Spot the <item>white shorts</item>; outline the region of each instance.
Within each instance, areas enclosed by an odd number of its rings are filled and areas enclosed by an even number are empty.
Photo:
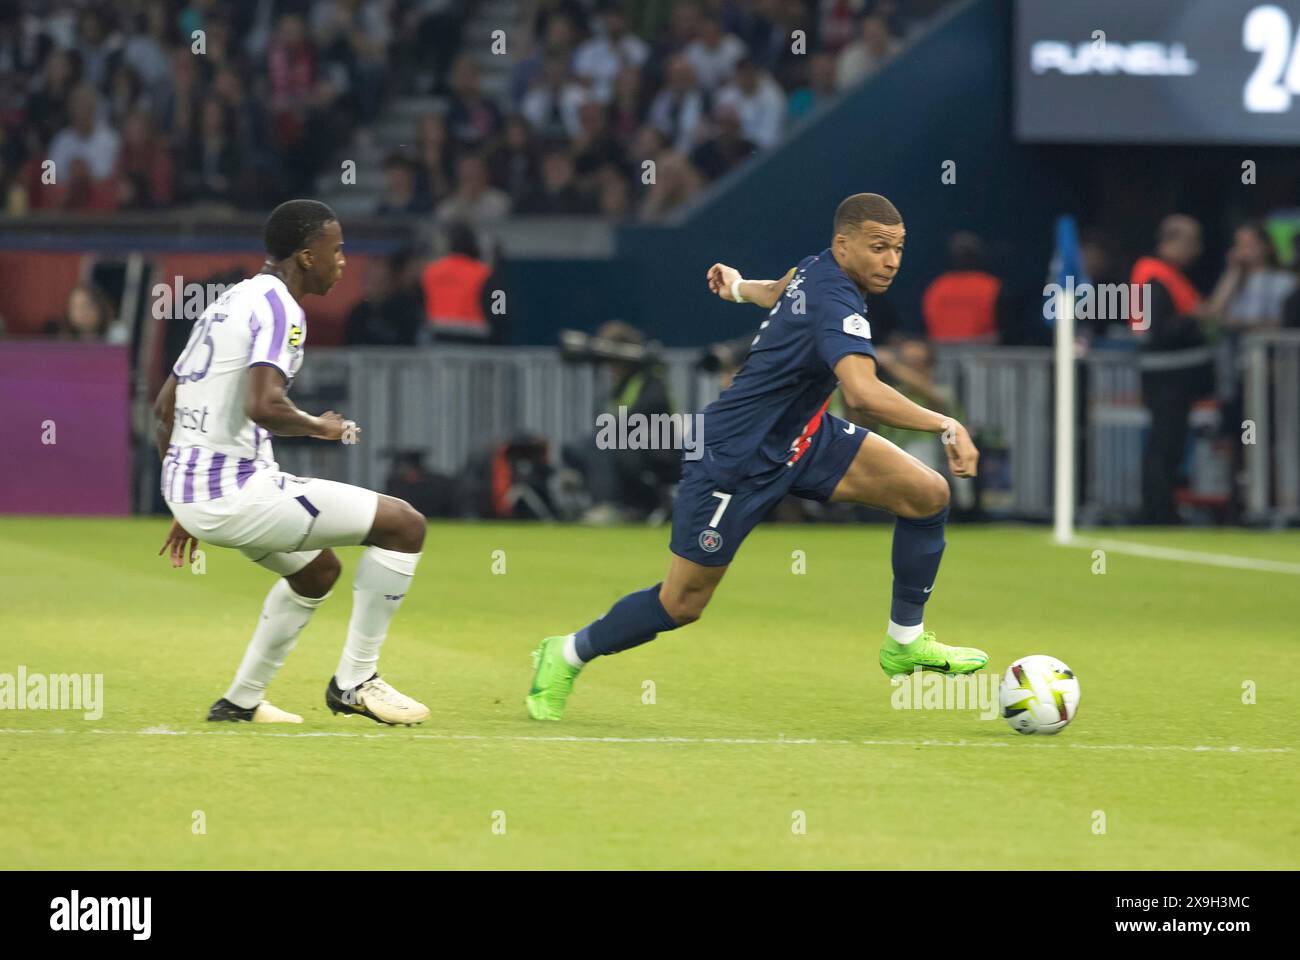
[[[212,545],[237,549],[254,562],[284,577],[302,570],[324,547],[360,545],[369,534],[377,512],[379,494],[367,489],[323,479],[300,478],[274,470],[259,470],[233,495],[213,500],[167,504],[175,518],[190,535]]]

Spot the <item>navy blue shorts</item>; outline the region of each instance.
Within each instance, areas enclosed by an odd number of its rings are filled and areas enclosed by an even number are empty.
[[[805,452],[790,467],[779,467],[759,477],[748,478],[730,488],[722,488],[709,474],[703,461],[686,461],[676,494],[670,548],[674,554],[701,565],[718,566],[729,564],[746,536],[787,495],[823,502],[829,499],[869,432],[866,428],[826,413]]]

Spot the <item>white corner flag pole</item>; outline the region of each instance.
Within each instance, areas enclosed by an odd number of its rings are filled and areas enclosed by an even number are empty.
[[[1075,500],[1075,400],[1076,396],[1074,344],[1075,336],[1075,308],[1072,284],[1057,294],[1055,333],[1055,394],[1054,539],[1057,544],[1068,544],[1073,540]]]

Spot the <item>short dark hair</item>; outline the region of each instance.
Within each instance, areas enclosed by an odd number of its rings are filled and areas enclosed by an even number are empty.
[[[286,259],[305,247],[318,235],[327,223],[339,219],[328,205],[315,200],[301,199],[284,202],[276,207],[269,216],[264,231],[264,239],[267,252],[277,261]]]
[[[894,205],[883,196],[872,193],[860,193],[849,196],[839,204],[835,214],[833,228],[833,234],[846,233],[860,228],[864,222],[869,221],[885,225],[897,225],[902,223],[902,217]]]

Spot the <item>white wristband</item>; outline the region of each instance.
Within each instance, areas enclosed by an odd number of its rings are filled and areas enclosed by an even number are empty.
[[[750,302],[740,294],[740,284],[744,282],[744,278],[738,277],[731,285],[731,292],[734,303],[746,303]]]

